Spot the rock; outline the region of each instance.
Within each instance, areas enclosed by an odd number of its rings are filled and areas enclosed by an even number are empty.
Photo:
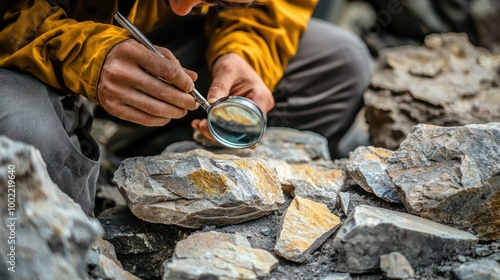
[[[412,278],[416,275],[412,267],[409,263],[405,256],[398,252],[392,252],[392,253],[380,256],[380,269],[384,272],[386,277],[390,279],[403,279]]]
[[[245,237],[237,234],[229,234],[210,231],[211,232],[196,233],[177,243],[172,261],[165,263],[163,279],[260,279],[269,278],[271,270],[278,264],[278,260],[265,250],[259,249],[253,249]]]
[[[478,279],[487,280],[500,280],[500,264],[493,260],[489,260],[485,259],[470,263],[462,264],[457,268],[452,271],[456,279],[465,280],[474,280]]]
[[[328,237],[332,235],[340,224],[340,219],[329,211],[326,205],[296,196],[286,211],[282,218],[274,251],[278,255],[295,262],[301,263],[305,261],[307,256],[325,242]]]
[[[432,221],[408,214],[364,205],[360,205],[352,211],[338,232],[333,242],[334,247],[338,254],[337,270],[342,272],[361,273],[379,270],[380,256],[394,252],[399,252],[406,256],[412,267],[421,267],[437,262],[458,250],[464,250],[472,248],[477,242],[478,238],[471,234]]]
[[[301,131],[289,128],[277,127],[269,127],[261,140],[254,149],[236,149],[213,147],[206,147],[194,142],[186,141],[172,144],[167,147],[162,154],[185,152],[191,151],[197,149],[204,149],[219,154],[231,154],[243,157],[253,157],[265,159],[283,160],[291,164],[300,164],[318,161],[330,160],[331,158],[329,153],[327,139],[318,134],[307,131]]]
[[[350,194],[347,192],[340,192],[339,195],[340,200],[339,198],[341,208],[345,215],[347,215],[349,214],[348,210],[349,208],[350,198]]]
[[[87,254],[87,267],[90,280],[91,279],[101,279],[132,280],[136,280],[140,279],[129,272],[124,270],[120,262],[116,258],[116,254],[114,251],[113,245],[99,237],[92,245],[90,249]]]
[[[5,224],[0,227],[0,258],[2,264],[0,268],[0,279],[34,279],[40,277],[44,279],[84,279],[88,278],[87,269],[86,255],[95,238],[102,233],[102,229],[97,221],[86,216],[81,207],[59,189],[51,180],[40,152],[31,146],[0,136],[0,214],[4,219]]]
[[[162,276],[162,265],[164,261],[172,257],[176,243],[193,230],[186,229],[176,226],[160,224],[155,224],[143,221],[134,216],[126,206],[120,206],[105,211],[99,215],[99,219],[105,231],[103,238],[113,244],[118,259],[126,270],[142,278],[149,279],[158,278]]]
[[[497,85],[500,80],[500,76],[497,71],[496,57],[488,53],[483,49],[472,46],[464,34],[437,34],[426,37],[425,45],[420,47],[408,46],[387,49],[382,51],[380,59],[380,68],[375,71],[372,77],[370,89],[365,93],[366,117],[372,144],[377,147],[396,150],[415,125],[423,123],[444,126],[456,126],[500,121],[500,89]]]
[[[345,172],[340,170],[333,170],[319,166],[302,164],[298,165],[290,165],[283,161],[278,162],[274,161],[269,162],[278,175],[281,184],[284,189],[291,186],[291,192],[292,196],[296,195],[305,198],[334,207],[335,207],[337,200],[337,195],[345,182]]]
[[[329,275],[322,279],[323,280],[350,280],[352,279],[350,275],[351,274],[345,273],[337,273]]]
[[[365,190],[388,202],[395,203],[401,203],[400,197],[390,177],[386,174],[387,163],[387,159],[391,156],[393,152],[382,148],[370,147],[366,147],[360,146],[350,153],[347,169],[351,177]]]
[[[206,225],[221,225],[239,223],[264,216],[279,208],[284,203],[284,198],[278,178],[275,172],[269,168],[265,161],[255,158],[242,158],[230,155],[219,155],[203,150],[195,150],[187,153],[176,153],[144,158],[132,158],[124,160],[115,174],[115,180],[130,209],[137,217],[150,222],[177,225],[190,228],[201,228]]]
[[[402,198],[408,212],[442,223],[448,224],[476,234],[482,240],[494,240],[500,237],[500,122],[481,125],[471,125],[447,128],[428,125],[418,125],[388,161],[387,171]]]

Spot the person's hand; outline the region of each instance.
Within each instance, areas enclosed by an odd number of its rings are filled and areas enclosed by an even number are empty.
[[[265,116],[274,107],[275,103],[272,93],[255,71],[242,57],[234,53],[229,53],[218,58],[213,67],[213,80],[207,96],[207,101],[212,104],[219,99],[226,96],[243,96],[255,102],[263,112]],[[200,131],[204,136],[214,141],[216,141],[211,134],[208,127],[208,123],[206,119],[198,120],[192,120],[192,127],[196,130]]]
[[[148,126],[163,126],[173,119],[181,118],[187,114],[187,110],[194,110],[199,106],[188,92],[194,90],[194,81],[197,77],[196,73],[183,68],[171,52],[164,48],[157,47],[165,58],[149,50],[134,40],[126,40],[113,48],[106,57],[97,88],[98,99],[102,107],[109,113],[121,119]],[[170,83],[170,84],[160,80],[159,77]]]

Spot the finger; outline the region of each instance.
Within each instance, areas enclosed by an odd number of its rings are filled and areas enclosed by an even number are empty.
[[[184,68],[183,68],[186,73],[190,76],[193,81],[193,82],[197,80],[198,76],[198,74],[194,71]]]
[[[123,103],[130,106],[135,108],[143,112],[153,116],[172,119],[178,119],[183,117],[187,114],[187,110],[178,107],[168,103],[161,101],[141,92],[133,90],[122,94]]]
[[[107,112],[123,120],[135,123],[146,126],[154,127],[163,126],[170,122],[170,119],[168,118],[159,117],[148,114],[142,111],[128,105],[122,104],[117,104],[114,106],[108,107]]]
[[[193,110],[197,109],[199,106],[192,96],[189,94],[180,90],[165,82],[160,80],[156,77],[144,72],[138,73],[134,77],[130,77],[134,85],[134,88],[141,92],[145,93],[150,96],[162,101],[173,105],[178,107],[182,109]]]
[[[217,75],[217,73],[215,73],[214,78],[211,85],[207,95],[207,100],[211,105],[219,99],[225,97],[229,95],[231,88],[234,82],[234,78],[230,74],[224,75]]]

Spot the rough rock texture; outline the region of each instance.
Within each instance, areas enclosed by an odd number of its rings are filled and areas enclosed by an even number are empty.
[[[472,234],[412,215],[369,206],[362,205],[357,207],[344,222],[334,239],[334,247],[338,253],[337,270],[352,273],[360,273],[379,270],[380,256],[394,252],[399,252],[406,256],[413,267],[429,265],[440,260],[454,252],[471,248],[477,243],[478,238]]]
[[[165,263],[163,279],[167,280],[174,279],[260,279],[269,278],[271,270],[277,265],[278,261],[271,253],[261,249],[253,249],[250,244],[244,236],[235,234],[229,234],[212,231],[208,232],[196,233],[177,243],[172,261]]]
[[[444,126],[456,126],[500,121],[500,90],[498,86],[500,77],[497,70],[500,66],[499,58],[489,54],[485,50],[473,47],[468,41],[465,35],[457,34],[429,35],[425,41],[425,46],[419,47],[402,47],[384,50],[381,55],[380,62],[380,68],[372,75],[371,88],[365,93],[366,117],[373,146],[396,150],[414,125],[423,123]]]
[[[329,275],[326,277],[321,280],[350,280],[352,279],[350,275],[351,274],[345,273],[334,273],[336,274]]]
[[[464,264],[460,266],[453,271],[454,273],[455,279],[466,280],[479,280],[477,279],[486,280],[500,280],[500,263],[496,261],[492,260],[481,260],[476,262],[468,263]]]
[[[255,158],[244,158],[228,155],[218,155],[202,150],[195,150],[187,153],[176,153],[144,158],[133,158],[125,160],[115,174],[115,180],[129,207],[136,216],[147,221],[157,223],[172,224],[190,228],[200,228],[206,225],[218,225],[238,223],[261,217],[279,208],[284,201],[284,197],[276,173],[270,169],[265,161]]]
[[[392,203],[401,203],[400,197],[390,177],[386,174],[387,163],[387,159],[392,155],[392,151],[381,148],[369,147],[362,147],[364,146],[356,148],[353,152],[350,153],[347,169],[351,177],[365,190],[374,194],[378,197]]]
[[[470,231],[477,235],[483,240],[492,240],[500,238],[500,122],[481,125],[471,125],[449,128],[426,125],[418,125],[389,160],[387,171],[393,182],[396,186],[408,211],[426,218]]]
[[[273,127],[269,127],[261,140],[254,149],[234,149],[214,147],[206,147],[194,142],[186,141],[173,144],[167,147],[162,154],[166,154],[176,152],[185,152],[197,149],[205,149],[218,154],[232,154],[244,157],[253,157],[265,159],[283,160],[292,164],[297,164],[306,163],[323,160],[330,160],[330,156],[326,139],[320,135],[312,132],[295,130],[290,128]]]
[[[340,224],[340,218],[330,212],[326,205],[296,196],[286,211],[282,218],[274,251],[277,254],[289,260],[300,263],[304,262],[309,254],[323,244],[327,238],[333,234]]]
[[[102,229],[97,221],[86,216],[80,206],[75,203],[52,182],[48,174],[40,152],[31,146],[13,141],[5,137],[0,137],[0,216],[4,218],[4,224],[0,228],[0,262],[0,279],[34,279],[35,275],[39,279],[84,279],[88,278],[87,269],[86,255],[91,244]]]
[[[382,271],[384,271],[386,277],[390,279],[405,279],[414,277],[415,275],[414,269],[411,266],[405,256],[398,252],[392,252],[392,253],[380,256],[380,267]]]
[[[291,195],[295,197],[295,195],[328,205],[334,208],[337,203],[337,197],[339,192],[344,185],[346,177],[345,172],[341,170],[333,170],[328,168],[306,164],[290,165],[283,161],[278,162],[274,161],[270,161],[270,164],[277,173],[283,188],[292,187]]]
[[[117,260],[113,245],[106,241],[98,237],[91,247],[87,254],[87,264],[88,274],[90,279],[105,279],[128,280],[136,280],[140,279],[129,272],[124,270],[120,262]]]
[[[139,219],[132,214],[128,208],[124,206],[120,206],[103,212],[98,217],[105,231],[103,238],[113,244],[118,259],[126,270],[144,279],[157,279],[162,277],[162,265],[164,261],[172,257],[176,243],[193,230],[170,225],[148,223]]]

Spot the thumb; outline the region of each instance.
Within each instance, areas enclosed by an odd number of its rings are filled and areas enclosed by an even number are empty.
[[[207,96],[207,101],[211,104],[212,104],[221,98],[228,96],[232,87],[233,83],[233,79],[228,75],[216,75],[213,80],[208,93]]]

